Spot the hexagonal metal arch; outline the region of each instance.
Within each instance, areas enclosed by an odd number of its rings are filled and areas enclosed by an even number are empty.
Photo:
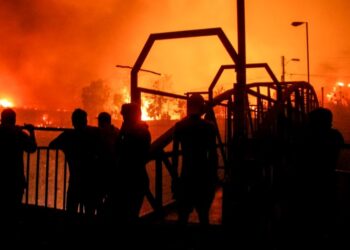
[[[136,61],[131,71],[131,89],[130,87],[131,95],[131,102],[137,103],[141,103],[141,98],[140,91],[138,87],[138,72],[141,68],[155,41],[160,40],[174,39],[185,38],[199,37],[210,36],[217,36],[235,64],[237,64],[238,59],[238,55],[234,48],[221,28],[210,28],[208,29],[204,29],[190,30],[170,32],[160,33],[155,33],[150,35]]]

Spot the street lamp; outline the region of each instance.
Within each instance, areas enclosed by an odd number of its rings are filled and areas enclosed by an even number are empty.
[[[285,58],[283,55],[281,59],[282,59],[281,63],[282,61],[282,69],[281,82],[284,82],[285,80],[285,66],[291,61],[300,61],[300,59],[298,58],[292,58],[288,60],[286,61],[288,62],[285,62]]]
[[[291,25],[296,27],[301,25],[304,24],[306,25],[306,40],[307,56],[307,79],[308,83],[310,83],[310,79],[309,62],[309,45],[308,28],[308,22],[296,21],[294,22],[292,22]]]

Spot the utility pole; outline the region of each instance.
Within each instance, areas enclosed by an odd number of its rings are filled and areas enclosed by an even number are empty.
[[[285,82],[285,66],[291,61],[300,61],[300,59],[298,58],[292,58],[286,62],[285,63],[285,58],[283,55],[281,58],[282,71],[281,78],[281,82]]]
[[[235,92],[234,97],[233,110],[234,114],[233,125],[233,135],[229,135],[228,140],[228,164],[227,173],[228,179],[223,189],[223,208],[222,217],[223,223],[230,227],[233,227],[236,232],[239,232],[241,228],[245,217],[242,213],[244,205],[244,200],[242,200],[244,187],[243,174],[245,149],[246,131],[246,112],[245,108],[246,104],[246,55],[245,32],[245,7],[244,0],[237,0],[237,13],[238,47],[238,59],[236,65],[237,74],[236,75],[236,82],[233,87]]]
[[[306,21],[294,21],[296,22],[292,22],[291,25],[296,27],[301,25],[304,24],[306,25],[306,45],[307,59],[306,57],[307,61],[307,82],[310,83],[310,75],[309,58],[309,41],[308,26],[308,22]]]
[[[281,82],[284,82],[285,80],[285,57],[283,56],[281,57],[282,69]]]

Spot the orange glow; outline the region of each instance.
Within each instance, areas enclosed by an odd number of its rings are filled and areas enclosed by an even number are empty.
[[[155,120],[149,116],[148,112],[149,104],[150,104],[149,100],[148,100],[144,98],[143,97],[141,109],[142,113],[142,115],[141,119],[145,121],[150,120]]]
[[[328,103],[335,105],[337,105],[348,106],[350,99],[350,90],[347,89],[350,87],[350,84],[346,85],[342,82],[338,82],[333,86],[332,91],[326,94],[326,96]],[[344,87],[347,86],[348,88]]]
[[[122,91],[123,101],[125,103],[129,103],[131,100],[131,98],[129,93],[126,87],[123,87]]]
[[[163,97],[151,95],[141,95],[141,113],[142,111],[141,119],[145,121],[158,120],[180,120],[184,115],[184,109],[178,106],[182,104],[176,100],[170,100]],[[122,98],[125,103],[129,103],[131,99],[126,87],[124,88],[122,90]]]
[[[13,102],[5,98],[1,99],[0,100],[0,106],[4,108],[9,108],[14,107],[14,106]]]
[[[213,2],[209,0],[188,1],[184,0],[132,1],[110,0],[101,1],[85,0],[71,0],[51,1],[33,0],[31,1],[3,1],[0,8],[0,35],[3,39],[0,48],[0,88],[2,92],[20,99],[20,103],[16,101],[16,106],[40,107],[71,110],[81,105],[81,89],[96,78],[108,79],[114,89],[120,90],[125,86],[129,86],[130,70],[116,69],[113,65],[120,64],[133,65],[147,38],[151,33],[221,27],[237,51],[236,1],[225,0]],[[335,76],[349,76],[348,58],[349,52],[349,34],[348,30],[350,1],[319,1],[316,6],[313,1],[295,0],[256,0],[246,2],[246,31],[247,63],[268,63],[277,78],[281,72],[280,58],[283,54],[287,59],[300,58],[300,62],[286,65],[286,80],[306,80],[305,25],[293,27],[289,24],[293,21],[308,21],[310,25],[310,72],[311,82],[317,91],[320,87],[320,83],[335,83]],[[169,41],[157,41],[142,67],[166,74],[171,74],[174,83],[170,92],[181,94],[191,91],[205,91],[215,75],[220,65],[232,63],[227,54],[216,37],[203,38],[177,39]],[[271,80],[264,71],[248,69],[247,80],[251,82]],[[234,74],[222,83],[231,88],[235,78]],[[140,72],[140,77],[151,76],[145,72]],[[349,83],[349,78],[343,78],[344,83]]]
[[[53,124],[51,120],[49,118],[49,114],[46,113],[42,115],[41,119],[41,123],[36,125],[39,127],[48,127],[52,125]]]

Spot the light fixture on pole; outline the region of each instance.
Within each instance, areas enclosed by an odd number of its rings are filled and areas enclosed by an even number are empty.
[[[285,80],[285,66],[291,61],[300,61],[300,59],[298,58],[292,58],[286,61],[288,62],[285,62],[285,57],[283,56],[280,58],[282,59],[281,64],[282,62],[282,69],[281,82],[284,82]]]
[[[310,78],[309,61],[309,44],[308,27],[308,22],[302,21],[294,21],[296,22],[292,22],[291,25],[296,27],[301,25],[304,24],[306,25],[306,41],[307,57],[307,82],[310,83]]]

